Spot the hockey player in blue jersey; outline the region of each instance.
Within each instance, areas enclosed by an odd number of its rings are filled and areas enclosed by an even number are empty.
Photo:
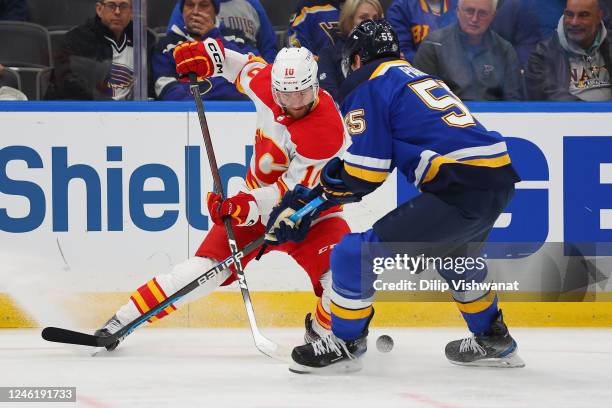
[[[379,219],[372,228],[362,233],[349,233],[334,247],[331,258],[332,281],[331,310],[333,335],[293,349],[293,372],[311,372],[331,369],[352,370],[360,368],[359,358],[367,349],[368,326],[374,312],[372,305],[374,273],[361,265],[362,253],[378,243],[410,243],[417,246],[411,256],[476,257],[495,222],[513,196],[515,183],[520,180],[513,167],[503,138],[499,133],[486,130],[442,81],[417,70],[400,57],[396,34],[385,20],[365,20],[352,31],[343,51],[345,68],[351,72],[340,89],[344,97],[341,108],[352,143],[342,159],[334,159],[325,166],[320,177],[320,186],[307,195],[297,191],[287,195],[271,215],[268,225],[269,243],[282,242],[286,239],[299,240],[306,232],[288,218],[315,194],[320,194],[330,204],[346,204],[358,201],[381,185],[395,168],[420,190],[420,194]],[[453,363],[464,365],[519,367],[525,365],[517,354],[517,344],[509,333],[498,305],[496,292],[488,291],[450,291],[473,336],[465,339],[453,341],[446,346],[446,356]],[[466,280],[482,282],[488,278],[486,267],[469,274],[440,268],[438,272],[448,282]]]

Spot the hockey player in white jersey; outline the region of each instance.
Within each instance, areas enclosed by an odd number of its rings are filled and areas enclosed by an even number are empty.
[[[168,273],[154,277],[136,290],[130,298],[96,334],[109,335],[153,308],[217,263],[231,255],[223,222],[223,217],[231,217],[237,244],[240,248],[262,236],[270,213],[277,203],[291,201],[293,192],[284,197],[288,191],[316,185],[322,168],[329,160],[342,154],[345,148],[345,132],[342,119],[330,95],[318,87],[317,64],[312,53],[305,48],[281,49],[273,65],[267,64],[263,59],[224,49],[220,41],[208,39],[202,42],[186,42],[176,47],[174,54],[179,74],[195,73],[200,80],[215,75],[222,75],[255,103],[258,121],[254,133],[254,153],[245,178],[246,186],[241,192],[224,200],[215,193],[208,193],[207,204],[213,225],[193,257],[177,265]],[[329,249],[350,231],[346,221],[341,217],[341,206],[335,206],[320,213],[312,222],[308,236],[302,242],[288,242],[279,246],[264,248],[263,254],[272,250],[287,253],[305,270],[319,299],[314,309],[314,318],[306,317],[306,341],[328,333],[330,326],[329,298],[324,288],[329,275]],[[167,316],[181,304],[208,294],[219,286],[230,284],[237,279],[236,273],[229,269],[214,277],[182,299],[159,312],[149,322]],[[254,251],[240,260],[245,267],[256,255],[258,251]],[[110,351],[118,346],[118,341],[107,347]]]

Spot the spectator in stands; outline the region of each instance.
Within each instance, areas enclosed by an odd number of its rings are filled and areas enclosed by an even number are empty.
[[[226,48],[245,54],[250,52],[256,55],[260,55],[257,49],[242,38],[242,31],[229,29],[216,18],[219,8],[219,0],[181,0],[181,10],[186,26],[182,29],[174,25],[171,32],[162,40],[158,44],[153,54],[153,78],[156,97],[162,100],[191,100],[193,97],[190,92],[188,83],[178,81],[173,54],[174,48],[180,43],[187,41],[199,41],[209,38],[220,38]],[[203,94],[203,99],[212,100],[249,100],[246,96],[239,92],[234,84],[230,83],[223,77],[208,78],[212,86],[209,91]]]
[[[400,44],[400,49],[403,55],[409,62],[413,62],[417,51],[420,44],[429,33],[453,23],[456,22],[456,6],[457,0],[394,0],[387,12],[387,18],[397,33]]]
[[[0,84],[0,101],[26,101],[27,99],[26,95],[19,90],[5,85]],[[0,78],[3,72],[6,68],[0,63]]]
[[[82,25],[75,27],[66,34],[58,52],[55,57],[55,67],[45,99],[100,100],[133,100],[134,68],[133,51],[132,0],[102,0],[95,3],[96,16]],[[154,43],[154,37],[147,40],[151,47]]]
[[[521,68],[525,70],[529,56],[539,42],[551,37],[556,30],[559,19],[563,14],[565,8],[566,0],[500,0],[496,16],[490,28],[508,41],[514,46],[519,58]],[[609,28],[610,24],[609,12],[604,11],[604,22]],[[612,8],[612,0],[599,0],[602,4],[606,1]]]
[[[603,22],[603,11],[597,0],[567,0],[565,11],[558,24],[557,30],[551,38],[538,44],[529,59],[526,76],[528,93],[531,99],[538,100],[570,101],[575,100],[595,101],[612,100],[612,87],[610,69],[612,62],[612,36],[608,34]]]
[[[546,39],[551,36],[552,36],[556,29],[559,19],[563,14],[565,8],[566,0],[548,0],[544,1],[538,0],[534,0],[536,6],[539,24],[541,28],[542,39]]]
[[[513,46],[489,28],[495,16],[497,0],[459,0],[457,11],[458,23],[430,33],[420,46],[415,59],[414,66],[425,72],[439,77],[444,80],[455,94],[463,100],[522,100],[520,75],[518,58]]]
[[[26,21],[28,18],[28,8],[26,0],[0,0],[0,20],[21,21]]]
[[[276,38],[274,30],[266,12],[259,0],[220,0],[218,18],[225,27],[235,30],[242,31],[241,37],[250,42],[252,46],[258,49],[262,57],[271,64],[273,62],[277,52],[276,47]],[[174,24],[180,28],[184,28],[185,24],[181,10],[181,5],[182,1],[178,0],[170,18],[167,32],[170,33]]]
[[[325,47],[334,44],[338,31],[339,18],[343,0],[300,0],[294,14],[289,22],[288,35],[288,45],[294,47],[304,46],[316,55]]]
[[[558,22],[564,12],[566,5],[566,0],[548,0],[544,1],[540,0],[532,0],[536,5],[538,12],[538,18],[544,40],[547,39],[553,35],[557,28]],[[612,11],[612,0],[598,0],[604,12],[604,22],[608,28],[612,26],[612,20],[610,14]]]
[[[332,95],[336,101],[340,84],[346,79],[341,67],[342,57],[342,49],[351,30],[361,22],[368,19],[377,19],[383,16],[383,10],[381,5],[378,0],[347,0],[343,6],[340,14],[339,25],[339,33],[336,37],[334,45],[330,45],[322,49],[319,54],[318,68],[319,80],[320,86]]]
[[[498,7],[495,18],[491,25],[491,29],[513,45],[518,56],[521,68],[523,70],[526,66],[528,57],[535,48],[536,44],[551,34],[548,29],[544,28],[545,22],[540,20],[543,16],[540,12],[542,5],[541,0],[503,0]],[[556,0],[548,2],[545,10],[547,18],[550,12],[554,13],[553,4]],[[562,13],[562,8],[555,19],[558,20]]]

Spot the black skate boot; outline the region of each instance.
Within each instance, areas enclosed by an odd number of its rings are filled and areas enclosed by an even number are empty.
[[[309,373],[343,373],[361,370],[362,366],[360,357],[367,351],[367,340],[369,325],[374,315],[374,309],[369,318],[361,335],[356,340],[345,341],[338,338],[332,333],[326,336],[321,337],[317,340],[294,348],[291,355],[293,361],[288,369],[293,372],[302,374]]]
[[[471,366],[496,367],[524,367],[525,363],[517,354],[517,343],[510,335],[508,329],[503,320],[503,316],[500,309],[498,316],[493,322],[489,331],[482,334],[475,334],[469,338],[453,341],[447,344],[445,352],[447,358],[452,364]]]
[[[301,374],[310,373],[337,373],[357,371],[362,368],[360,358],[367,350],[367,330],[363,335],[356,339],[351,341],[345,341],[332,334],[321,338],[313,342],[300,346],[294,348],[291,356],[293,361],[289,369],[292,372]]]
[[[103,327],[97,330],[94,334],[96,336],[107,337],[115,333],[123,327],[123,326],[118,319],[116,314],[105,323]],[[109,351],[116,349],[119,344],[122,340],[122,338],[106,346],[106,349]]]
[[[312,343],[320,339],[322,336],[314,329],[313,324],[314,319],[312,319],[312,317],[311,313],[307,313],[307,314],[305,318],[305,330],[304,339],[305,343]]]

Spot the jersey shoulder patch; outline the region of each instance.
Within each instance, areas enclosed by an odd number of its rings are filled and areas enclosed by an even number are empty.
[[[271,71],[272,65],[268,65],[263,68],[255,68],[250,71],[247,71],[247,75],[252,76],[250,83],[250,89],[257,97],[263,103],[269,108],[276,112],[277,110],[280,111],[273,99],[271,88]]]
[[[320,89],[319,94],[319,101],[315,107],[308,115],[301,119],[294,122],[288,126],[292,142],[296,145],[296,149],[299,154],[307,158],[315,160],[320,160],[333,157],[342,149],[344,142],[344,126],[340,115],[331,96],[326,92]]]

